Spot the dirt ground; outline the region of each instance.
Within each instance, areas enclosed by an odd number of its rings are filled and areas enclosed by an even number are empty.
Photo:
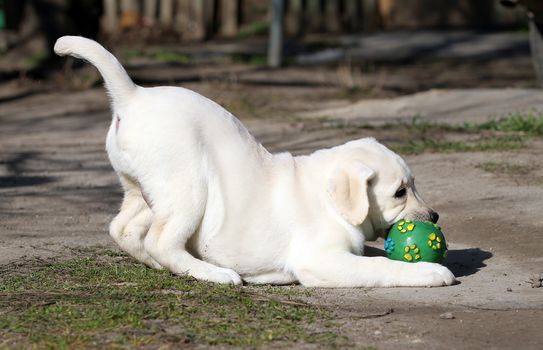
[[[426,153],[405,156],[416,177],[418,189],[441,216],[440,222],[450,244],[450,251],[445,263],[456,275],[460,283],[447,288],[341,289],[317,289],[308,300],[312,304],[330,308],[340,325],[340,331],[358,346],[374,346],[380,349],[406,348],[461,349],[542,349],[543,342],[543,288],[532,288],[531,277],[543,273],[542,209],[543,205],[543,139],[532,138],[525,148],[500,152]],[[96,246],[115,247],[107,232],[107,226],[120,204],[121,192],[104,150],[104,140],[109,121],[108,102],[102,87],[84,88],[73,83],[70,88],[54,82],[39,83],[20,80],[0,84],[0,265],[31,256],[48,257],[69,255],[68,247]],[[508,62],[502,59],[484,63],[448,64],[433,62],[424,67],[415,64],[399,67],[377,68],[363,74],[357,90],[342,82],[343,71],[333,68],[290,68],[276,72],[244,65],[217,67],[134,68],[130,73],[139,80],[148,83],[166,73],[174,83],[196,90],[221,103],[240,117],[254,135],[274,152],[287,151],[300,154],[365,136],[387,137],[387,130],[337,126],[328,122],[337,110],[349,121],[376,122],[365,118],[363,112],[343,114],[342,108],[362,100],[390,98],[435,87],[461,88],[495,87],[502,95],[463,107],[461,121],[475,121],[503,114],[503,106],[497,103],[504,95],[525,91],[531,97],[519,105],[524,110],[530,110],[543,100],[542,94],[533,90],[503,90],[508,86],[532,88],[531,69],[528,58],[516,58],[513,72],[504,70]],[[484,171],[481,163],[529,165],[530,170],[522,174]],[[381,240],[367,247],[368,254],[383,255]],[[420,109],[415,113],[431,121],[435,112]],[[439,122],[456,122],[455,113],[445,113]],[[477,90],[462,90],[465,96],[477,95]],[[415,116],[412,112],[390,116],[408,118]],[[318,116],[308,112],[328,111]],[[452,104],[459,100],[457,96],[448,100]]]

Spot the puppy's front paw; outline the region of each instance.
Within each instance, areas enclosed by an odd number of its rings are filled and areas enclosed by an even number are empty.
[[[241,285],[242,283],[241,277],[233,270],[225,268],[218,268],[217,270],[210,273],[207,279],[209,281],[222,284],[226,284]]]
[[[415,275],[411,277],[413,279],[407,283],[411,286],[426,287],[435,287],[452,285],[455,281],[455,277],[451,271],[446,267],[436,263],[419,262],[411,265],[414,271],[412,271]]]

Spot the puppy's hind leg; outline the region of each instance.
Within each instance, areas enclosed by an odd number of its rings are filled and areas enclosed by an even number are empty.
[[[153,268],[159,269],[162,268],[144,249],[143,241],[152,223],[153,215],[151,210],[145,201],[139,188],[135,183],[125,176],[121,175],[120,177],[125,193],[120,212],[112,221],[110,225],[110,234],[122,250],[126,252],[139,261]]]
[[[190,237],[194,234],[200,224],[205,208],[205,202],[199,207],[198,205],[194,206],[192,202],[185,202],[185,204],[177,206],[170,214],[155,215],[150,229],[144,241],[145,250],[164,267],[168,268],[171,272],[181,275],[189,275],[197,279],[207,281],[226,284],[233,284],[237,285],[242,283],[240,276],[234,271],[230,269],[220,267],[196,258],[189,253],[186,249],[186,243]],[[193,191],[187,189],[186,194],[186,198],[199,198]]]

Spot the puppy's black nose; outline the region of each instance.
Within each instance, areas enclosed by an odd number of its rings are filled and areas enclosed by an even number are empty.
[[[437,212],[433,211],[431,211],[430,214],[430,219],[433,223],[437,223],[437,222],[439,219],[439,214]]]

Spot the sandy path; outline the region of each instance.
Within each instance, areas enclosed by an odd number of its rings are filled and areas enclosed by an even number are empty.
[[[406,157],[416,175],[419,189],[425,197],[441,214],[441,223],[452,246],[447,263],[461,283],[453,287],[428,289],[346,289],[316,290],[310,300],[315,304],[332,306],[343,332],[362,345],[374,345],[380,348],[482,348],[541,348],[543,341],[543,288],[533,288],[526,282],[533,274],[543,272],[543,243],[541,239],[543,192],[542,184],[518,183],[509,178],[486,173],[474,166],[485,161],[517,160],[543,167],[543,141],[533,141],[527,149],[501,153],[430,154]],[[100,88],[83,92],[38,94],[0,104],[0,265],[27,256],[54,256],[67,254],[65,247],[97,245],[114,246],[106,231],[108,223],[115,213],[121,199],[121,193],[115,176],[107,160],[103,144],[109,120],[106,98]],[[344,130],[310,127],[302,122],[247,120],[246,124],[256,136],[275,152],[288,150],[300,153],[337,144],[349,139],[367,135],[367,130],[348,132]],[[382,254],[380,241],[368,249],[370,254]],[[440,314],[450,311],[455,319],[441,319]]]

